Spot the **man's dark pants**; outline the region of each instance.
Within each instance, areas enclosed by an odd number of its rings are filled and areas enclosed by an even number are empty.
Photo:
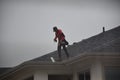
[[[67,50],[66,45],[61,44],[59,45],[58,46],[58,56],[60,60],[62,59],[61,56],[61,47],[63,47],[63,49],[67,57],[68,58],[69,58],[69,54]]]

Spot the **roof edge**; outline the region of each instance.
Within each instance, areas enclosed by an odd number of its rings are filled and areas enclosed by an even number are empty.
[[[94,53],[84,53],[80,55],[75,57],[71,58],[70,59],[59,62],[53,62],[55,63],[51,62],[37,61],[28,61],[21,64],[17,66],[12,69],[1,75],[0,76],[0,80],[2,76],[3,77],[6,75],[13,73],[26,67],[33,66],[33,65],[36,66],[66,66],[71,64],[69,63],[74,63],[81,60],[82,59],[89,56],[95,56],[93,57],[102,56],[109,56],[116,57],[120,57],[120,53],[114,53],[116,54],[112,53],[107,54],[105,53],[96,53],[98,54]]]

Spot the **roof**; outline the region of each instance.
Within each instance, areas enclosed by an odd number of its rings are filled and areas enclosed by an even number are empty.
[[[11,69],[13,68],[7,68],[9,67],[5,68],[0,68],[0,75],[4,73],[5,72],[6,72]]]
[[[108,54],[112,52],[115,53],[120,53],[120,26],[119,26],[115,28],[101,33],[97,35],[91,37],[87,39],[85,39],[79,42],[72,44],[74,45],[69,45],[67,48],[70,55],[70,57],[74,57],[79,55],[81,54],[88,53],[92,53],[90,52],[98,54],[96,53],[102,53],[100,52],[104,53],[108,53]],[[36,58],[30,61],[51,61],[50,58],[51,57],[55,57],[53,58],[57,60],[58,58],[58,56],[57,51],[56,51],[49,53],[40,57]],[[63,50],[62,51],[62,58],[65,59],[66,59],[66,57]]]

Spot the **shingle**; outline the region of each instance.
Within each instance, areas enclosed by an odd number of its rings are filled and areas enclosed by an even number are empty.
[[[2,67],[4,68],[0,68],[0,75],[9,70],[13,68],[6,68]]]

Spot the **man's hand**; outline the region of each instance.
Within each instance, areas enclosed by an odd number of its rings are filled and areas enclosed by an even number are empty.
[[[55,40],[54,38],[54,42],[57,42],[56,38]]]

